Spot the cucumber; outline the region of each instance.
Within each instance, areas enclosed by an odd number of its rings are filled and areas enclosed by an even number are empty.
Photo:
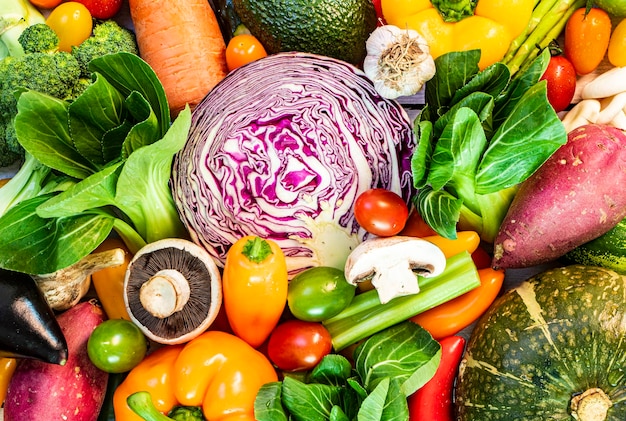
[[[626,420],[626,283],[626,276],[605,268],[577,265],[570,265],[565,267],[549,269],[525,281],[499,298],[477,323],[468,341],[466,351],[460,366],[455,393],[456,421],[546,421],[550,420],[613,421]]]
[[[569,252],[563,257],[570,262],[585,265],[599,266],[610,269],[626,275],[626,218],[620,222],[612,229],[603,235],[589,242],[584,244]]]

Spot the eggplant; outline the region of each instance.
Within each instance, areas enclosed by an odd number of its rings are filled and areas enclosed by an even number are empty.
[[[68,348],[65,337],[61,329],[54,313],[35,281],[30,275],[0,268],[0,322],[0,356],[35,359],[54,364],[64,364],[68,357]]]
[[[234,33],[241,21],[238,15],[236,14],[232,0],[208,0],[215,14],[224,39],[226,43],[232,38]]]

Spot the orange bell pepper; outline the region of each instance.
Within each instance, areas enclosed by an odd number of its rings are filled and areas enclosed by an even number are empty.
[[[428,43],[431,55],[435,58],[452,51],[466,51],[479,48],[482,52],[478,68],[482,69],[502,59],[506,53],[512,41],[523,32],[528,24],[535,4],[534,0],[479,0],[473,9],[470,0],[445,1],[415,0],[382,0],[382,9],[384,18],[387,23],[403,28],[413,29],[422,35]]]
[[[497,297],[502,287],[505,275],[504,270],[495,270],[491,268],[478,269],[480,281],[480,286],[458,297],[415,316],[410,319],[431,333],[434,339],[438,340],[456,334],[476,321],[489,307]]]
[[[201,407],[205,418],[212,421],[254,421],[254,401],[260,387],[266,383],[277,381],[276,371],[266,357],[241,339],[229,333],[217,331],[207,331],[184,345],[167,345],[158,349],[146,357],[141,363],[131,370],[125,380],[116,390],[114,396],[115,421],[143,421],[128,405],[127,398],[136,392],[144,391],[149,392],[154,405],[161,413],[166,414],[177,405]]]
[[[286,306],[288,290],[288,273],[285,256],[276,242],[253,236],[246,236],[233,243],[227,254],[222,278],[223,292],[223,301],[227,317],[234,333],[255,348],[259,347],[269,336],[271,332],[277,324]]]

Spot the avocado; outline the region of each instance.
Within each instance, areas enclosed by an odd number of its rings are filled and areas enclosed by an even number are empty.
[[[360,66],[366,54],[366,40],[378,23],[372,0],[233,0],[234,9],[244,25],[264,46],[268,53],[275,53],[283,51],[296,51],[323,55],[342,60]]]

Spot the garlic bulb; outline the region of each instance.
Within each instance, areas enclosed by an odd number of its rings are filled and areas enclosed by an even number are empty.
[[[422,87],[424,83],[431,79],[435,73],[435,65],[426,40],[416,31],[409,29],[402,29],[393,25],[384,25],[374,30],[366,42],[367,54],[363,65],[363,69],[367,77],[372,81],[377,92],[382,96],[389,99],[416,94]]]

